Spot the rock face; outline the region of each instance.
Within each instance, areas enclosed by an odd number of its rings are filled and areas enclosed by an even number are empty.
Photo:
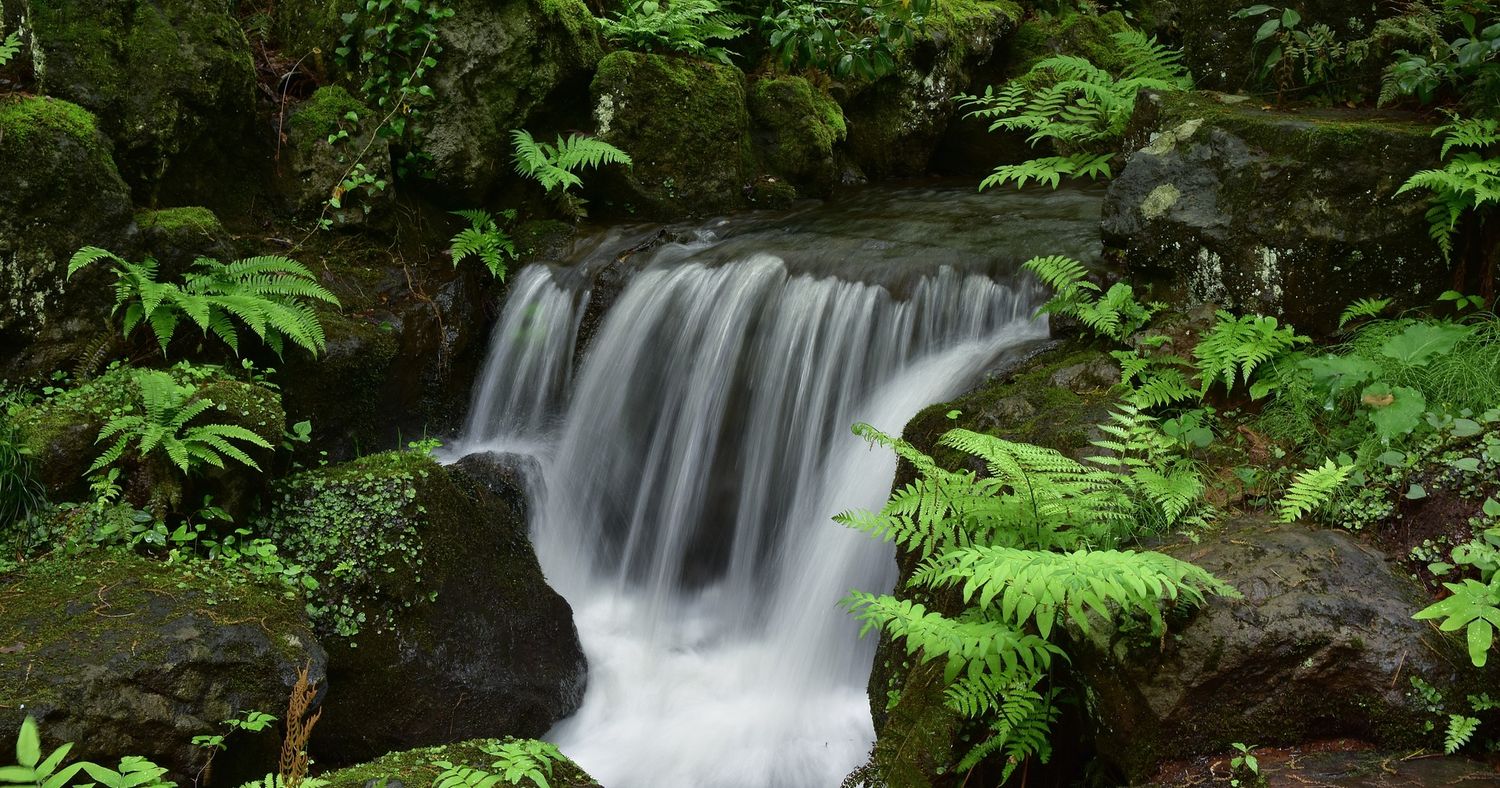
[[[768,172],[789,182],[804,196],[827,196],[835,185],[838,176],[833,149],[848,136],[842,108],[833,100],[803,77],[760,78],[750,87],[749,100],[754,142]]]
[[[744,74],[736,68],[700,60],[618,50],[602,60],[591,87],[593,107],[598,136],[632,155],[634,167],[621,174],[610,174],[617,184],[610,197],[644,216],[673,217],[716,213],[740,206],[755,175]]]
[[[1426,200],[1413,194],[1395,196],[1408,175],[1437,163],[1438,144],[1427,125],[1339,112],[1293,114],[1267,111],[1219,94],[1143,95],[1127,138],[1132,152],[1125,168],[1111,184],[1101,217],[1106,246],[1121,251],[1131,280],[1155,282],[1179,300],[1282,316],[1309,332],[1331,331],[1342,308],[1362,296],[1392,296],[1403,306],[1431,303],[1450,283],[1450,269],[1427,234]]]
[[[320,630],[344,633],[326,640],[330,655],[329,692],[313,745],[320,762],[337,765],[359,762],[389,751],[490,735],[539,736],[580,703],[587,670],[567,602],[547,586],[527,536],[524,499],[519,490],[501,497],[459,471],[441,467],[423,454],[391,452],[300,474],[282,483],[269,522],[284,550],[329,579],[311,598]],[[353,565],[353,572],[335,571],[339,565]]]
[[[140,203],[148,204],[161,182],[178,174],[195,181],[204,169],[225,165],[223,153],[243,142],[253,117],[255,73],[249,45],[228,0],[64,0],[60,2],[27,0],[4,8],[8,23],[24,18],[36,51],[28,53],[40,92],[77,103],[99,116],[105,134],[114,140],[117,163]],[[214,190],[245,179],[218,180]]]
[[[329,788],[366,788],[374,782],[384,779],[388,785],[424,786],[433,784],[444,769],[433,765],[436,760],[496,773],[502,773],[494,765],[498,749],[507,744],[515,744],[516,740],[477,739],[440,746],[422,748],[386,754],[372,761],[321,775]],[[598,783],[574,763],[565,759],[554,763],[547,783],[558,788],[600,788]],[[524,779],[515,782],[503,781],[498,785],[532,784]]]
[[[526,127],[540,134],[544,113],[582,106],[589,73],[603,55],[596,21],[582,0],[461,0],[452,4],[456,14],[442,23],[440,34],[444,49],[431,80],[437,101],[428,113],[431,123],[420,139],[421,150],[432,156],[433,175],[444,185],[472,194],[483,194],[512,171],[510,131]],[[577,125],[584,117],[571,117],[558,120]]]
[[[987,0],[962,0],[935,3],[925,30],[900,57],[897,71],[859,90],[843,102],[848,116],[848,151],[854,162],[871,178],[923,175],[957,109],[952,97],[978,89],[995,73],[987,70],[1021,17],[1021,9],[1012,3]]]
[[[1218,600],[1172,625],[1164,641],[1141,642],[1138,635],[1102,630],[1086,639],[1074,631],[1073,665],[1086,690],[1099,756],[1134,779],[1145,776],[1157,761],[1226,750],[1233,741],[1273,745],[1344,736],[1374,742],[1393,749],[1433,746],[1435,734],[1423,729],[1434,717],[1408,680],[1417,676],[1436,686],[1451,686],[1467,661],[1460,645],[1410,616],[1424,605],[1416,587],[1379,553],[1342,531],[1312,529],[1305,525],[1245,520],[1204,535],[1202,542],[1164,549],[1210,571],[1245,595],[1244,601]]]
[[[300,603],[283,598],[282,590],[121,554],[93,554],[83,560],[53,559],[0,579],[0,710],[0,739],[12,742],[25,714],[36,716],[48,746],[75,741],[74,756],[111,763],[126,755],[141,755],[171,769],[178,780],[191,779],[203,766],[205,751],[189,743],[194,735],[224,731],[221,721],[253,709],[282,716],[298,670],[308,665],[312,680],[322,681],[326,656],[314,638]],[[238,737],[214,765],[221,774],[264,773],[263,763],[274,761],[275,741],[266,750]],[[260,763],[237,770],[241,758]]]
[[[324,216],[339,228],[360,225],[385,213],[394,201],[394,180],[388,139],[376,135],[377,115],[339,86],[324,86],[292,113],[282,190],[291,213],[304,216]],[[361,177],[359,186],[346,194],[342,184],[357,172],[374,180],[368,184]],[[330,201],[336,194],[339,205],[335,208]]]
[[[110,141],[100,133],[95,116],[70,102],[38,97],[0,98],[0,375],[15,377],[67,367],[77,351],[68,341],[99,331],[112,291],[105,266],[83,272],[70,283],[66,279],[67,260],[81,245],[115,245],[133,236],[130,194],[112,162]]]

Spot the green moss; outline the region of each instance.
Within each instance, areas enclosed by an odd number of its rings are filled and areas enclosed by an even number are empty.
[[[398,781],[409,786],[431,785],[442,772],[443,768],[432,765],[437,761],[494,771],[495,756],[485,751],[515,739],[479,739],[391,753],[370,762],[338,770],[321,776],[328,784],[328,788],[361,788],[383,779],[392,783]],[[551,784],[560,788],[588,788],[598,785],[576,765],[569,760],[553,764]],[[502,779],[498,786],[518,785]],[[519,785],[532,785],[528,779]]]
[[[107,160],[109,155],[103,139],[99,134],[97,121],[93,114],[75,104],[65,101],[44,97],[17,97],[0,101],[0,141],[6,142],[2,149],[20,152],[30,145],[51,144],[60,136],[72,137]]]
[[[1097,66],[1117,74],[1128,65],[1121,57],[1111,35],[1131,29],[1129,21],[1118,11],[1100,15],[1077,13],[1034,17],[1025,21],[1017,31],[1011,50],[1012,73],[1017,74],[1025,73],[1039,60],[1057,55],[1071,55],[1084,57]]]
[[[427,563],[423,547],[423,526],[429,519],[428,506],[443,507],[455,493],[445,471],[429,455],[418,452],[385,452],[331,467],[309,470],[279,482],[273,493],[270,512],[262,519],[261,529],[269,534],[294,561],[310,568],[320,585],[309,593],[309,610],[320,630],[348,637],[369,626],[379,629],[389,624],[396,613],[427,599],[421,580]]]
[[[141,211],[135,215],[137,225],[143,230],[156,230],[166,233],[174,234],[179,232],[221,234],[223,230],[221,223],[215,214],[207,208],[195,206]]]
[[[546,16],[561,23],[570,33],[576,36],[581,34],[585,36],[584,42],[594,41],[597,49],[598,21],[582,0],[536,0],[538,6]]]
[[[989,29],[991,21],[997,13],[1013,23],[1019,22],[1026,12],[1018,3],[1008,0],[942,0],[933,4],[933,11],[927,18],[927,29],[924,34],[927,38],[944,37],[950,39],[961,39],[971,34]],[[961,58],[967,52],[960,52]],[[959,41],[949,41],[955,45]]]
[[[28,680],[31,675],[67,675],[79,669],[76,648],[127,650],[148,664],[155,654],[171,648],[152,627],[162,621],[152,615],[141,628],[132,629],[132,611],[142,610],[156,600],[170,599],[175,608],[221,622],[257,621],[266,631],[284,636],[271,638],[281,660],[295,665],[306,656],[297,633],[306,633],[306,622],[297,603],[286,599],[282,588],[267,586],[241,574],[202,563],[168,564],[120,551],[95,551],[78,558],[51,558],[0,577],[0,642],[25,645],[21,656],[0,660],[0,708],[15,708],[57,700],[46,696],[48,683]]]
[[[592,84],[596,119],[601,137],[630,153],[636,164],[626,175],[642,212],[665,215],[719,211],[739,206],[743,202],[742,189],[753,176],[754,158],[746,100],[745,75],[736,68],[689,58],[620,51],[604,57]]]
[[[841,108],[832,98],[801,77],[789,76],[759,79],[751,88],[749,102],[765,164],[771,172],[804,184],[811,184],[821,193],[830,189],[834,178],[833,147],[847,137],[847,125]]]

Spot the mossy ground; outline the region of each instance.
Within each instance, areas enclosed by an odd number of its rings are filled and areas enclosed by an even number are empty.
[[[137,225],[143,230],[154,230],[169,234],[184,233],[194,233],[212,235],[223,234],[223,228],[217,216],[210,209],[196,206],[141,211],[136,214]]]
[[[391,753],[373,761],[322,774],[320,778],[328,781],[328,788],[362,788],[382,780],[392,783],[398,781],[408,786],[431,785],[444,770],[433,762],[443,761],[457,765],[495,771],[495,757],[484,750],[512,740],[477,739],[455,743]],[[550,784],[559,788],[595,788],[598,784],[570,760],[553,764]],[[502,779],[498,784],[502,786],[519,785]],[[525,779],[520,785],[532,785],[531,781]]]

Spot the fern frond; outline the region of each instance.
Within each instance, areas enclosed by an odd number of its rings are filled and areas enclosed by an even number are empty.
[[[1370,298],[1363,298],[1354,302],[1342,312],[1338,324],[1340,329],[1352,321],[1376,317],[1392,303],[1391,299],[1385,298],[1378,299]]]
[[[1328,458],[1320,467],[1303,470],[1297,474],[1279,506],[1280,519],[1284,522],[1293,522],[1326,504],[1335,492],[1345,484],[1355,469],[1353,464],[1341,465]]]

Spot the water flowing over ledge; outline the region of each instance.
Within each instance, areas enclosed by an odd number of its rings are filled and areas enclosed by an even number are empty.
[[[550,581],[572,603],[590,665],[589,690],[581,710],[551,733],[567,752],[611,788],[833,786],[864,758],[874,737],[865,689],[873,648],[836,604],[850,588],[889,588],[895,577],[891,548],[829,522],[839,510],[880,507],[890,488],[895,459],[850,435],[849,424],[862,420],[896,433],[919,408],[961,392],[1007,351],[1045,337],[1045,322],[1030,320],[1037,296],[1014,272],[1032,254],[1062,252],[1091,257],[1091,195],[1072,194],[1040,219],[1037,206],[1017,200],[1009,208],[1031,215],[1009,236],[996,232],[995,197],[980,204],[962,194],[930,191],[882,196],[892,221],[870,223],[871,212],[814,211],[784,220],[702,228],[651,252],[612,304],[581,360],[573,358],[590,292],[555,269],[535,265],[517,275],[458,452],[492,451],[537,457],[533,537]]]

